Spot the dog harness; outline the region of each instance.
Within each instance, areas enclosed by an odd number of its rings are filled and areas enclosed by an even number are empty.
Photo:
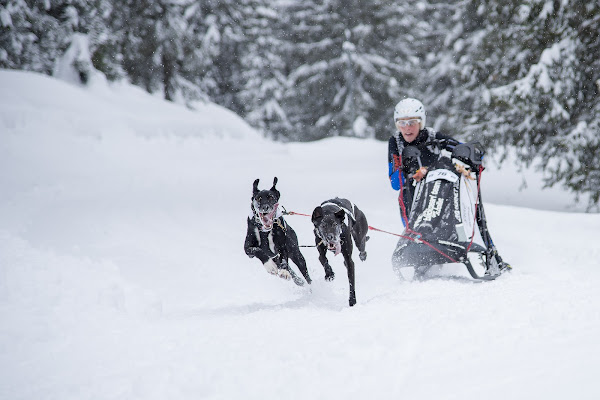
[[[323,203],[322,202],[321,206],[326,206],[330,205],[335,206],[339,209],[343,210],[353,222],[357,222],[356,221],[353,211],[352,211],[355,207],[355,205],[351,202],[350,202],[352,209],[351,211],[347,208],[341,205],[331,201],[327,201]]]

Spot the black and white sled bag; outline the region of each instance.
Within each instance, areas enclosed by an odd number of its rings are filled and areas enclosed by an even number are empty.
[[[455,263],[464,263],[472,277],[476,279],[492,279],[499,275],[503,267],[509,267],[499,257],[489,234],[482,204],[479,182],[483,168],[481,164],[483,153],[477,144],[460,144],[455,147],[452,152],[442,151],[439,158],[431,167],[425,178],[416,185],[411,209],[408,218],[408,223],[403,236],[399,241],[392,259],[394,268],[399,273],[399,268],[410,267],[419,268],[442,264]],[[480,253],[484,270],[482,275],[478,274],[469,260],[468,253]]]

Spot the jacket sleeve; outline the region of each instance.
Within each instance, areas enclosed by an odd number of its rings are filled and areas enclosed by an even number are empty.
[[[400,190],[400,179],[402,179],[400,175],[401,158],[398,154],[397,145],[394,137],[391,137],[388,144],[388,172],[391,185],[394,190]]]

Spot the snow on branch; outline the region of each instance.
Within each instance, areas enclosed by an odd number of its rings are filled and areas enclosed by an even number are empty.
[[[289,76],[289,82],[295,82],[303,78],[315,75],[327,69],[329,64],[325,61],[322,61],[309,65],[306,64],[299,67]]]
[[[508,85],[502,86],[491,90],[492,94],[499,97],[508,97],[513,93],[522,98],[530,97],[534,91],[538,90],[545,94],[551,93],[557,96],[562,94],[562,81],[552,79],[551,69],[556,66],[559,61],[565,62],[574,57],[573,54],[575,47],[572,38],[566,38],[543,51],[537,64],[532,65],[525,77],[517,80]]]

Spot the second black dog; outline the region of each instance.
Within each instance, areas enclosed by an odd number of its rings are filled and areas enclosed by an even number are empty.
[[[356,305],[355,282],[355,265],[352,259],[352,237],[358,249],[361,261],[365,260],[367,256],[365,248],[367,239],[368,224],[365,214],[347,199],[336,198],[324,202],[319,206],[315,208],[312,214],[312,221],[314,225],[315,240],[319,254],[319,259],[325,270],[325,279],[333,280],[335,275],[326,257],[327,249],[337,255],[341,253],[344,259],[344,263],[347,269],[349,284],[349,306]],[[346,214],[349,222],[344,223]]]

